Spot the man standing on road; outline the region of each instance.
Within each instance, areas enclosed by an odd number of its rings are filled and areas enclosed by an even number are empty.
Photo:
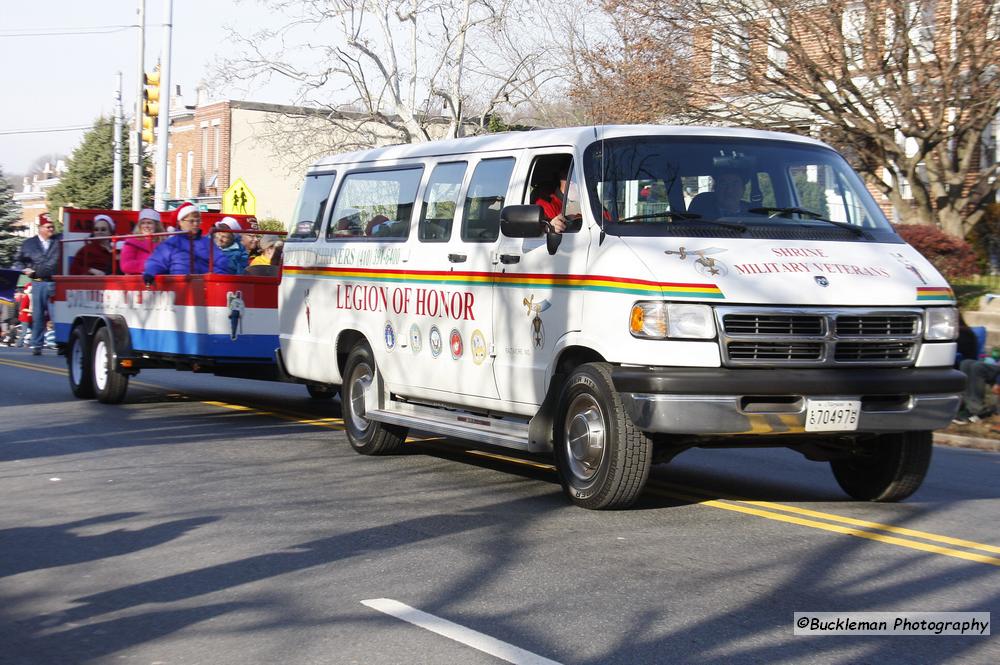
[[[50,313],[50,299],[54,289],[53,276],[59,272],[60,242],[61,234],[55,234],[55,226],[49,219],[42,217],[39,223],[38,234],[25,240],[15,260],[13,267],[32,279],[32,296],[33,312],[30,344],[33,355],[41,355],[44,344],[43,338]]]

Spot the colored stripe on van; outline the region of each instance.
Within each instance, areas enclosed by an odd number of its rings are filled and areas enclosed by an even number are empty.
[[[386,270],[382,269],[286,266],[284,268],[284,274],[342,280],[363,280],[379,282],[394,282],[465,286],[493,284],[510,288],[563,288],[656,296],[712,298],[724,299],[724,295],[717,285],[711,284],[661,282],[606,276],[562,274],[504,273],[449,271]]]
[[[916,298],[919,301],[934,300],[954,300],[954,295],[951,287],[916,287]]]

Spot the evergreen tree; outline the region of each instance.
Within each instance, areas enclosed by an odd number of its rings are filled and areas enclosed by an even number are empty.
[[[55,214],[61,206],[80,208],[111,209],[113,202],[113,118],[101,117],[96,120],[92,129],[87,132],[67,163],[67,171],[61,178],[59,183],[48,192],[48,208]],[[126,208],[131,200],[131,165],[127,163],[127,156],[123,154],[122,167],[122,203]],[[152,193],[149,187],[150,159],[144,159],[145,168],[143,205],[151,205]]]
[[[13,262],[20,245],[23,239],[13,234],[15,230],[14,224],[21,219],[21,208],[13,200],[14,189],[3,175],[2,167],[0,167],[0,267],[9,267]]]

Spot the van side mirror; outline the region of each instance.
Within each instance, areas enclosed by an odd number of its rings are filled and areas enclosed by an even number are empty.
[[[518,238],[529,238],[542,236],[543,230],[543,213],[541,207],[537,205],[509,205],[502,208],[500,215],[500,225],[502,233],[507,237]]]

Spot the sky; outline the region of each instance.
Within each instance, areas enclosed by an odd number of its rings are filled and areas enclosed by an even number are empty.
[[[101,34],[48,35],[24,34],[137,24],[138,0],[51,0],[36,2],[0,1],[0,129],[0,163],[4,174],[24,174],[38,157],[52,153],[72,154],[86,130],[11,135],[13,131],[90,126],[98,116],[112,114],[117,71],[122,71],[123,102],[128,116],[136,103],[138,66],[138,28],[132,28]],[[211,65],[218,57],[232,54],[222,28],[229,24],[249,34],[275,20],[252,0],[173,0],[173,31],[172,84],[180,84],[186,103],[194,103],[195,87],[200,80],[211,78]],[[165,0],[146,0],[145,70],[151,71],[161,51]],[[266,89],[219,89],[231,98],[280,103],[289,99],[291,91],[271,86]]]

